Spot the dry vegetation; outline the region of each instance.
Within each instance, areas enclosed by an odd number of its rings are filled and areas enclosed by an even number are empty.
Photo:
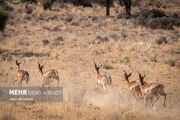
[[[111,9],[111,17],[105,17],[105,7],[93,3],[93,8],[78,6],[74,6],[71,4],[53,4],[52,10],[44,10],[41,4],[30,4],[28,9],[32,9],[31,13],[25,9],[25,4],[16,1],[12,2],[7,2],[8,6],[14,7],[10,14],[9,19],[5,30],[4,35],[0,35],[0,86],[8,86],[15,78],[15,60],[21,61],[21,68],[29,72],[30,77],[29,86],[41,86],[42,84],[38,70],[38,60],[41,63],[46,63],[45,70],[52,68],[58,70],[60,79],[59,86],[63,86],[64,90],[64,98],[62,103],[40,103],[36,102],[30,103],[21,102],[15,103],[0,103],[0,119],[5,120],[46,120],[50,119],[57,120],[77,120],[81,119],[86,120],[140,120],[176,120],[180,119],[179,115],[180,111],[180,27],[174,24],[172,29],[154,29],[135,24],[136,16],[129,19],[124,19],[121,15],[125,8],[116,4]],[[135,70],[129,80],[139,80],[136,70],[149,72],[144,80],[148,83],[157,82],[164,84],[167,95],[167,108],[163,108],[163,97],[155,104],[155,111],[151,108],[145,108],[142,100],[136,102],[127,87],[123,74],[123,70],[130,71],[128,64]],[[180,0],[170,0],[149,2],[152,0],[144,0],[140,6],[133,5],[132,10],[132,15],[135,15],[145,8],[150,10],[156,8],[163,11],[169,16],[175,13],[180,17]],[[112,78],[112,86],[107,88],[107,94],[104,94],[103,89],[99,89],[95,90],[95,75],[94,73],[93,58],[101,68],[100,73],[109,73]],[[56,87],[56,82],[52,85]]]

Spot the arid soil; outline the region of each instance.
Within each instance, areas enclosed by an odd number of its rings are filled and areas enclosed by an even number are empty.
[[[58,70],[60,78],[60,84],[64,89],[63,103],[42,103],[36,102],[30,103],[22,102],[12,103],[4,102],[0,103],[0,118],[3,120],[46,120],[50,119],[55,120],[77,120],[81,119],[86,120],[105,120],[103,119],[113,120],[176,120],[180,119],[180,42],[180,28],[175,26],[173,30],[153,29],[133,24],[132,19],[118,18],[119,14],[124,11],[124,7],[117,5],[111,8],[111,17],[105,17],[105,7],[101,6],[97,4],[93,4],[93,8],[84,8],[80,6],[74,6],[71,4],[63,4],[65,5],[54,4],[51,10],[44,11],[40,2],[38,5],[30,4],[29,6],[32,11],[31,15],[26,13],[25,4],[16,2],[7,4],[14,8],[10,13],[10,17],[3,35],[0,35],[0,86],[7,86],[15,80],[16,71],[15,60],[21,61],[21,69],[29,71],[30,77],[29,86],[42,86],[42,82],[40,78],[40,73],[38,73],[38,61],[42,64],[46,63],[44,71],[52,68]],[[131,71],[130,65],[133,70],[130,80],[138,80],[138,71],[143,74],[147,74],[144,80],[148,83],[157,82],[165,85],[165,91],[167,94],[167,108],[163,108],[163,97],[160,97],[154,108],[146,107],[143,100],[136,101],[132,96],[123,75],[123,70]],[[102,88],[95,89],[95,76],[94,71],[93,58],[100,67],[101,65],[100,73],[107,73],[111,75],[112,79],[112,86],[108,87],[106,95]],[[180,12],[180,2],[177,0],[170,0],[167,7],[160,9],[166,12]],[[141,10],[136,6],[132,6],[132,15]],[[174,62],[174,66],[170,64],[165,64],[170,60]],[[57,86],[55,81],[52,86]],[[22,86],[27,86],[24,82]]]

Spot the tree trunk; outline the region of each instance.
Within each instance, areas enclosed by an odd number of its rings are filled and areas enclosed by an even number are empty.
[[[124,1],[126,12],[127,15],[131,15],[131,0],[124,0]]]
[[[111,0],[106,0],[106,16],[109,16],[110,14],[110,6]]]

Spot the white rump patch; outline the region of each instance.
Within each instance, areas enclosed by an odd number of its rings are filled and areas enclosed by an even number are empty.
[[[58,76],[58,71],[54,70],[57,76]]]
[[[98,83],[101,83],[100,79],[99,81],[98,79]]]
[[[110,75],[106,74],[106,77],[110,78]]]

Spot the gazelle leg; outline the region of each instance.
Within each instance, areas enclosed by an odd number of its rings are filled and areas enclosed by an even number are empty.
[[[166,107],[166,101],[167,95],[168,94],[164,93],[164,107]]]
[[[57,88],[59,85],[59,79],[57,79]]]
[[[137,98],[136,95],[134,91],[132,91],[132,94],[133,96],[136,100],[137,102]]]
[[[15,86],[14,85],[18,80],[18,76],[16,74],[15,79],[12,84],[9,85]]]
[[[142,99],[142,94],[140,93],[138,93],[138,99]]]
[[[42,87],[44,87],[44,83],[43,82]]]
[[[13,87],[15,83],[15,82],[19,81],[18,80],[14,80],[12,84]],[[10,85],[11,85],[11,84],[10,83]]]
[[[28,87],[28,79],[26,79],[26,87]]]
[[[95,85],[96,89],[98,88],[98,84],[97,81]]]
[[[22,87],[22,80],[20,81],[18,86],[21,87]]]
[[[137,92],[133,93],[135,94],[136,101],[137,103],[139,96],[138,98],[138,93]]]
[[[157,97],[152,104],[152,108],[154,105],[156,101],[157,103],[157,99],[158,100],[160,96],[157,96]]]
[[[147,99],[148,98],[144,97],[145,107],[147,107]]]
[[[22,82],[24,78],[25,77],[21,77],[20,82],[19,80],[19,85],[18,86],[22,87]]]
[[[103,86],[105,92],[106,94],[106,89],[104,83]]]

